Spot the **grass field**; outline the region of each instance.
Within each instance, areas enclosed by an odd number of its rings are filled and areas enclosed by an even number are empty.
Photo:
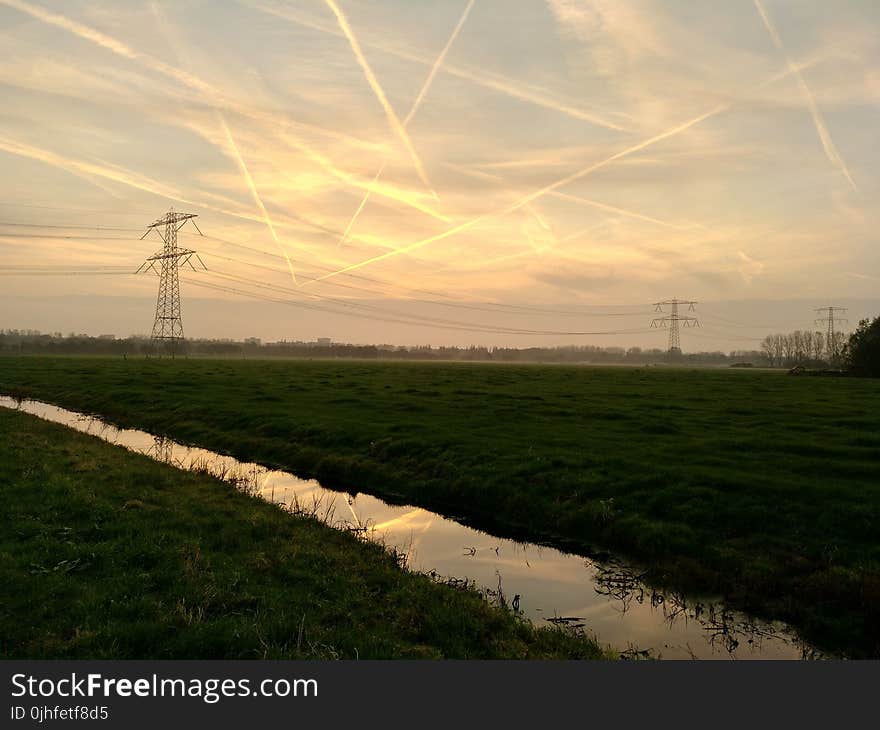
[[[304,517],[297,517],[208,476],[184,472],[27,415],[0,408],[0,493],[6,517],[0,530],[0,656],[25,658],[423,658],[596,658],[601,654],[594,642],[556,630],[536,629],[506,611],[492,607],[474,592],[453,588],[401,569],[393,556],[377,546]]]
[[[385,363],[0,358],[0,390],[96,413],[116,422],[319,478],[326,486],[371,493],[432,508],[489,530],[588,551],[595,546],[614,548],[649,565],[654,581],[680,588],[722,592],[735,606],[792,622],[813,642],[857,656],[880,656],[880,383],[868,380],[788,377],[780,373],[718,370],[598,368]]]

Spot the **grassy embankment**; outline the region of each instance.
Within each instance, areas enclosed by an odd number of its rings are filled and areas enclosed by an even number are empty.
[[[0,532],[0,656],[7,658],[422,658],[598,658],[601,652],[592,641],[556,630],[536,629],[509,612],[489,605],[476,591],[453,588],[401,569],[394,556],[377,546],[303,516],[295,516],[206,475],[184,472],[34,417],[0,408],[0,497],[5,511]]]
[[[844,650],[854,656],[880,656],[880,382],[854,379],[793,378],[777,373],[742,371],[326,362],[188,361],[0,358],[0,391],[40,398],[185,441],[318,478],[329,487],[363,491],[428,507],[498,533],[546,541],[585,552],[597,545],[616,548],[652,567],[652,580],[679,588],[721,592],[738,607],[791,621],[822,647]]]

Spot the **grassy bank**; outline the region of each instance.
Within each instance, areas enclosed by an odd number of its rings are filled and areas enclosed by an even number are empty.
[[[331,487],[368,492],[426,506],[496,532],[542,540],[588,552],[595,545],[616,548],[650,565],[654,580],[671,585],[724,593],[736,606],[793,622],[814,642],[858,656],[880,655],[880,383],[853,379],[791,378],[778,373],[695,370],[325,362],[187,361],[0,358],[0,389],[102,414],[112,420],[315,477]]]
[[[378,547],[304,517],[297,517],[208,476],[184,472],[27,415],[0,408],[0,493],[5,515],[0,528],[0,656],[25,658],[420,658],[597,658],[601,653],[594,643],[556,630],[535,629],[508,612],[489,606],[477,593],[453,588],[401,569],[395,558]]]

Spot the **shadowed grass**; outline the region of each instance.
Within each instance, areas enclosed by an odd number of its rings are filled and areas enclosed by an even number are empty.
[[[790,378],[778,373],[720,370],[601,368],[448,364],[266,361],[0,358],[0,392],[15,391],[212,449],[320,479],[327,487],[367,492],[437,510],[487,530],[588,552],[596,545],[614,547],[651,566],[651,580],[678,588],[721,592],[737,607],[794,622],[814,643],[861,657],[880,653],[880,382],[841,378]]]
[[[181,471],[31,416],[0,408],[0,499],[5,508],[0,535],[0,657],[38,658],[601,658],[599,647],[585,637],[553,629],[537,629],[504,609],[492,607],[475,591],[454,588],[399,568],[396,557],[378,546],[244,494],[224,483],[204,475]]]

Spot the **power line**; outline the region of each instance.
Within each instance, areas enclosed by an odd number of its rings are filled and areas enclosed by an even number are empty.
[[[446,293],[420,288],[410,287],[394,282],[388,282],[360,274],[346,273],[342,276],[377,284],[382,287],[443,298],[451,300],[450,303],[420,300],[443,306],[460,306],[470,308],[477,306],[552,314],[572,314],[578,316],[588,316],[587,312],[552,309],[532,305],[491,302],[465,303]],[[281,255],[236,242],[210,235],[204,235],[205,239],[216,241],[276,259],[285,260]],[[362,291],[375,294],[383,293],[354,285],[324,279],[321,284]],[[323,271],[335,271],[334,267],[293,259],[296,263]],[[613,305],[617,308],[624,307],[646,308],[652,304],[639,304]],[[585,307],[604,307],[612,305],[581,305]],[[260,266],[249,262],[236,260],[247,265]],[[301,276],[305,280],[314,281],[311,277]],[[627,316],[625,312],[613,316]],[[640,312],[633,312],[631,316],[636,316]],[[276,269],[281,273],[287,273],[280,269]]]
[[[86,268],[93,269],[114,269],[126,272],[130,272],[130,267],[119,265],[98,265],[86,267],[76,265],[62,264],[57,265],[53,264],[34,265],[26,264],[19,265],[11,264],[0,264],[0,270],[21,270],[30,269],[53,270],[74,270]]]
[[[703,320],[719,320],[719,323],[726,327],[734,327],[750,329],[770,329],[776,327],[781,327],[796,326],[801,322],[798,320],[790,320],[786,322],[772,323],[754,323],[748,324],[735,320],[730,319],[717,314],[714,312],[701,307],[701,315]]]
[[[46,276],[60,276],[83,275],[93,276],[98,275],[130,275],[130,270],[126,271],[105,271],[101,270],[97,271],[83,270],[51,271],[4,271],[0,270],[0,276],[37,276],[41,277]]]
[[[103,241],[136,241],[140,239],[134,237],[106,236],[61,235],[59,234],[38,234],[16,233],[9,233],[0,231],[0,238],[37,239],[70,240]]]
[[[536,309],[527,311],[533,315],[539,314],[587,317],[639,317],[642,313],[636,312],[602,312],[592,313],[567,310]],[[425,304],[460,309],[499,314],[499,309],[487,304],[471,304],[464,302],[451,302],[421,299],[409,299],[405,301]],[[281,274],[287,274],[286,270],[278,268],[255,263],[211,252],[209,256],[235,263]],[[354,285],[340,283],[338,285],[348,289],[364,292],[374,295],[381,294],[372,290]],[[295,290],[305,296],[314,296],[322,298],[327,296],[301,290]],[[307,279],[302,274],[300,278]]]
[[[140,233],[142,229],[114,227],[91,226],[76,224],[65,225],[57,224],[42,224],[2,221],[0,221],[0,226],[35,228],[62,229],[102,230]]]
[[[246,296],[267,301],[333,314],[398,324],[413,325],[451,330],[479,332],[493,334],[548,336],[594,336],[634,334],[648,332],[647,328],[637,329],[587,332],[583,331],[568,331],[536,330],[517,328],[507,328],[467,323],[461,323],[450,320],[425,319],[396,313],[388,313],[392,316],[334,309],[325,305],[288,299],[281,299],[269,295],[210,282],[187,280],[193,285]],[[292,291],[283,287],[275,287],[271,285],[247,284],[270,290],[275,289],[288,293]],[[347,304],[351,309],[360,310],[360,306]],[[213,274],[222,274],[212,271]],[[230,277],[236,279],[241,277]]]
[[[32,204],[0,200],[0,205],[10,207],[16,207],[46,210],[52,210],[79,213],[126,216],[133,217],[138,216],[149,211],[146,209],[136,209],[128,208],[124,211],[112,210],[103,210],[69,207]]]
[[[473,303],[457,300],[446,293],[406,286],[358,274],[346,273],[346,277],[371,283],[383,288],[423,294],[450,300],[440,301],[425,299],[412,300],[422,303],[459,309],[490,312],[507,311],[515,313],[561,316],[596,317],[637,317],[640,312],[593,312],[570,309],[558,309],[534,305],[493,302],[481,302]],[[75,224],[34,224],[0,221],[0,225],[34,228],[109,231],[125,231],[140,232],[141,229],[94,226]],[[55,234],[0,233],[0,237],[21,238],[49,238],[63,240],[136,240],[122,237],[65,235]],[[259,248],[211,235],[205,235],[201,238],[240,248],[264,256],[285,260],[282,256]],[[326,285],[367,293],[376,296],[384,296],[388,293],[355,284],[326,280]],[[282,273],[286,271],[214,253],[212,255],[237,263]],[[334,271],[334,267],[298,260],[296,263],[323,271]],[[648,307],[648,304],[628,305],[615,305],[615,307]],[[591,307],[608,307],[612,305],[582,305],[585,309]],[[301,277],[310,281],[317,277]]]

